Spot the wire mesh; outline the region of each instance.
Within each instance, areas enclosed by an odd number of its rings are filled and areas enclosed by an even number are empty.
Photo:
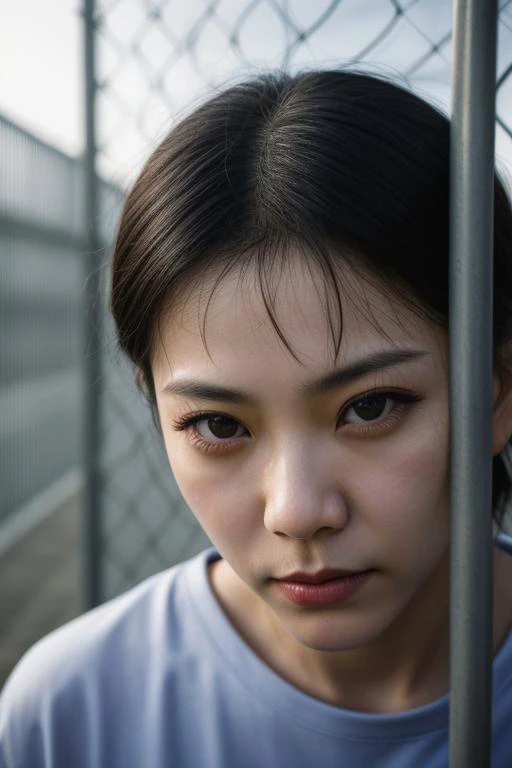
[[[391,75],[427,99],[449,112],[452,51],[452,4],[447,0],[324,0],[312,3],[283,0],[190,0],[186,3],[169,0],[97,0],[95,23],[97,49],[98,171],[126,191],[149,154],[180,117],[224,84],[241,81],[261,70],[278,67],[293,72],[299,69],[350,66]],[[127,362],[116,356],[111,325],[103,348],[106,362],[101,399],[102,421],[101,553],[103,572],[102,598],[119,593],[148,574],[179,561],[199,550],[208,543],[174,485],[163,449],[151,425],[149,413],[133,383],[134,374]],[[498,165],[509,187],[512,164],[512,1],[500,2],[498,37],[496,149]],[[112,205],[106,213],[102,206],[102,221],[114,222],[118,209]],[[105,279],[105,298],[109,290]]]

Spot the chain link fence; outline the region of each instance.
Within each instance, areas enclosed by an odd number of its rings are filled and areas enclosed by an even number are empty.
[[[420,95],[449,111],[452,50],[452,4],[447,0],[277,0],[154,0],[98,0],[93,18],[97,52],[96,87],[97,119],[97,170],[124,191],[130,186],[146,158],[180,117],[225,84],[241,81],[261,70],[280,67],[292,72],[299,69],[351,66],[392,76],[407,84]],[[102,387],[100,392],[101,432],[100,541],[95,542],[100,554],[100,599],[110,598],[150,574],[194,554],[208,542],[174,485],[162,445],[154,430],[149,413],[134,384],[134,371],[117,354],[108,315],[105,320]],[[501,0],[499,19],[496,143],[497,163],[510,189],[512,162],[512,0]],[[114,227],[120,202],[112,200],[110,206],[102,206],[102,226]],[[108,296],[108,268],[105,264],[104,299]]]

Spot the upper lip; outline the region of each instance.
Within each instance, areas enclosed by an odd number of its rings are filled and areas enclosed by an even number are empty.
[[[313,584],[320,583],[335,579],[353,575],[364,572],[362,571],[355,571],[332,569],[323,569],[313,574],[309,574],[304,572],[295,572],[276,580],[303,583],[311,583]]]

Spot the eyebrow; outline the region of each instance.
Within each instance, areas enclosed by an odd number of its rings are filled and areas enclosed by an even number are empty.
[[[425,350],[389,350],[371,355],[343,368],[336,369],[318,380],[298,387],[300,394],[304,396],[313,396],[326,393],[344,385],[348,384],[371,373],[394,367],[420,358],[428,354]],[[252,396],[242,391],[191,379],[184,379],[170,382],[161,390],[164,394],[184,396],[216,402],[228,402],[238,405],[257,406],[257,400]]]

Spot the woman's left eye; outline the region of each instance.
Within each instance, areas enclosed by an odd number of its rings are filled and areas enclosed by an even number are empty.
[[[371,427],[372,424],[379,424],[385,422],[388,416],[399,416],[409,403],[415,402],[418,398],[411,394],[404,393],[382,392],[383,393],[375,392],[359,397],[351,402],[343,411],[342,417],[345,424],[356,426],[366,426]]]
[[[351,423],[363,423],[373,421],[386,416],[392,410],[394,403],[393,399],[387,395],[379,394],[373,394],[364,397],[352,403],[345,413],[345,419]]]

